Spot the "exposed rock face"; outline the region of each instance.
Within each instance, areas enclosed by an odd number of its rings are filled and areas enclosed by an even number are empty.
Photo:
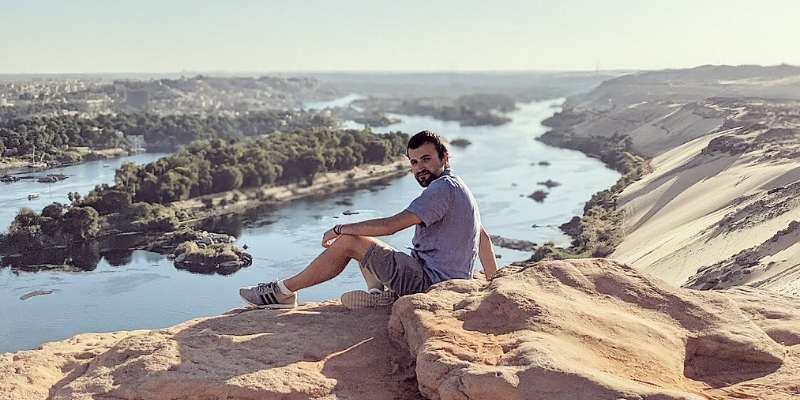
[[[309,304],[292,311],[257,310],[195,320],[162,330],[81,335],[31,351],[0,355],[0,399],[420,399],[546,399],[550,400],[789,399],[800,397],[800,300],[752,288],[704,292],[674,288],[646,278],[633,268],[603,258],[533,263],[503,269],[491,283],[479,279],[450,281],[436,285],[428,293],[402,297],[392,308],[352,312],[335,303]]]
[[[485,289],[480,281],[450,281],[436,287],[426,294],[403,297],[395,305],[389,327],[394,340],[414,354],[420,392],[432,399],[711,399],[731,398],[788,399],[800,394],[800,313],[796,309],[800,300],[750,289],[720,292],[702,292],[674,289],[658,281],[649,281],[633,268],[606,260],[584,260],[544,262],[523,267],[505,269]]]
[[[313,304],[291,311],[257,310],[191,321],[163,330],[78,335],[66,341],[46,344],[40,350],[0,355],[0,399],[288,399],[419,399],[413,376],[400,375],[391,357],[403,355],[393,350],[386,333],[388,309],[354,313],[337,304]]]

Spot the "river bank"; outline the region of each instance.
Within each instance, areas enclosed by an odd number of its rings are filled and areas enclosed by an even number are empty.
[[[87,147],[74,147],[65,151],[67,160],[59,161],[48,161],[46,166],[40,166],[41,163],[18,157],[0,157],[0,176],[35,173],[76,165],[86,161],[105,160],[127,156],[132,153],[128,150],[121,148],[97,149],[91,149]]]
[[[571,220],[560,225],[560,229],[572,238],[571,245],[567,248],[556,246],[551,243],[537,247],[531,261],[558,259],[597,257],[605,257],[611,254],[624,238],[622,214],[617,207],[617,199],[624,189],[651,171],[649,160],[633,152],[630,143],[630,137],[625,135],[615,135],[610,138],[596,136],[586,137],[576,136],[572,130],[573,126],[589,117],[588,114],[581,114],[571,110],[562,110],[546,120],[542,124],[552,129],[536,139],[551,146],[580,151],[590,157],[599,159],[608,167],[620,172],[623,176],[611,187],[595,193],[585,205],[581,216],[574,216]]]
[[[327,172],[316,175],[313,182],[309,185],[295,183],[277,186],[268,186],[238,190],[201,196],[187,200],[174,202],[169,205],[178,209],[194,212],[192,218],[181,221],[181,225],[192,226],[199,225],[210,219],[222,217],[226,215],[243,213],[249,210],[268,206],[272,206],[304,198],[319,198],[344,191],[355,190],[381,184],[389,180],[408,174],[409,170],[408,162],[404,156],[392,162],[382,165],[361,165],[347,171]]]

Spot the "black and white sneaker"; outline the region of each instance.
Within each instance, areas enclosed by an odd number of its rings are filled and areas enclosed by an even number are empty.
[[[340,298],[342,304],[347,308],[351,310],[355,310],[359,309],[390,306],[398,297],[395,293],[389,290],[384,291],[379,289],[369,289],[369,291],[357,290],[346,292]]]
[[[277,285],[277,281],[266,283],[260,283],[254,286],[240,288],[239,293],[243,300],[254,307],[276,309],[285,309],[297,307],[297,297],[296,293],[289,295],[283,294]]]

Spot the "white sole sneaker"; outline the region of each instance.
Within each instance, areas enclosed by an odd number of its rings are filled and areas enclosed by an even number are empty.
[[[286,309],[295,308],[297,305],[297,295],[286,296],[277,294],[274,290],[265,294],[253,293],[255,287],[242,287],[239,292],[240,298],[251,307],[263,309]],[[263,304],[268,299],[279,302]],[[260,300],[257,304],[254,300]]]
[[[260,305],[251,303],[248,301],[243,299],[251,308],[266,309],[287,309],[296,308],[297,304],[296,303],[292,304],[274,304]]]
[[[383,307],[390,306],[398,298],[392,291],[385,291],[378,293],[371,293],[361,290],[345,292],[340,299],[342,304],[347,308],[352,310],[368,308]]]

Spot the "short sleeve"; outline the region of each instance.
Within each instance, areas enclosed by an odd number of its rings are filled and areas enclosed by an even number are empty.
[[[445,180],[435,181],[421,193],[421,195],[412,201],[406,210],[416,215],[422,221],[425,226],[429,226],[441,220],[447,212],[451,202],[452,191],[450,186]]]

